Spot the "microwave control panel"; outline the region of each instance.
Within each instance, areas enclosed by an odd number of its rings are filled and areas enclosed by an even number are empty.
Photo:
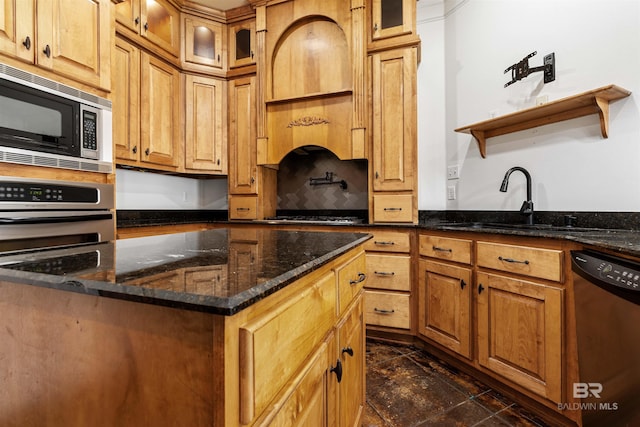
[[[97,189],[85,187],[69,185],[51,184],[43,184],[27,182],[11,181],[4,181],[0,180],[0,202],[57,203],[67,203],[71,202],[94,203],[98,202],[99,196]]]
[[[86,106],[82,106],[82,157],[89,158],[98,158],[98,117],[97,112]]]

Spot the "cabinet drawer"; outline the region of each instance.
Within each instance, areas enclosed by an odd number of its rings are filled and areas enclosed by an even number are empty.
[[[396,255],[374,254],[370,253],[366,255],[367,277],[367,288],[372,288],[403,291],[410,291],[410,275],[411,263],[410,256],[406,255]]]
[[[373,217],[374,222],[412,222],[413,202],[413,196],[410,194],[402,195],[373,195],[373,202],[374,212]]]
[[[365,284],[366,274],[366,259],[364,251],[362,251],[352,259],[336,270],[338,287],[338,316],[344,311],[355,297],[361,290]]]
[[[477,242],[477,262],[479,266],[534,277],[551,280],[559,282],[563,280],[563,252],[559,250],[537,248],[502,244],[487,242]]]
[[[298,372],[309,355],[332,327],[335,322],[335,308],[336,296],[335,277],[333,272],[329,272],[307,288],[295,298],[257,318],[239,329],[239,353],[240,417],[242,424],[249,424],[267,408],[270,401],[294,375]]]
[[[257,197],[234,197],[229,199],[229,219],[246,219],[248,220],[253,219],[257,219]]]
[[[365,322],[369,325],[383,326],[397,328],[406,329],[410,329],[410,301],[409,294],[401,293],[396,293],[367,290],[365,293]]]
[[[419,241],[420,255],[467,264],[471,264],[471,258],[472,240],[457,239],[437,236],[420,235]]]
[[[373,238],[367,241],[364,245],[365,251],[382,251],[387,252],[410,253],[410,237],[408,233],[389,231],[370,231],[369,233],[373,235]]]

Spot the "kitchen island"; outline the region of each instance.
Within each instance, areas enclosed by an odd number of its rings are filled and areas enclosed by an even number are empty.
[[[62,255],[39,264],[34,254],[28,262],[6,261],[0,271],[0,358],[2,362],[0,398],[0,425],[121,425],[287,425],[326,422],[350,426],[360,418],[364,402],[364,330],[362,294],[366,277],[363,244],[370,236],[362,233],[318,233],[246,228],[238,230],[220,229],[116,241],[113,268],[109,268],[109,245],[100,248],[101,265],[82,269],[88,255]]]

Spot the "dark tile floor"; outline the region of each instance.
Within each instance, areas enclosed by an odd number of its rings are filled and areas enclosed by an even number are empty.
[[[497,426],[542,427],[546,424],[506,398],[478,381],[448,365],[424,351],[414,347],[389,344],[369,339],[367,343],[366,372],[367,399],[362,427],[458,426],[477,426],[492,427]]]

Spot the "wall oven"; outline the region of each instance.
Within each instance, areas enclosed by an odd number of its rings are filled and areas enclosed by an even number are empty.
[[[52,167],[108,173],[112,172],[112,122],[111,101],[0,63],[0,161]]]
[[[0,176],[0,256],[49,249],[79,246],[109,242],[115,240],[114,189],[112,184],[59,181],[22,178]]]

